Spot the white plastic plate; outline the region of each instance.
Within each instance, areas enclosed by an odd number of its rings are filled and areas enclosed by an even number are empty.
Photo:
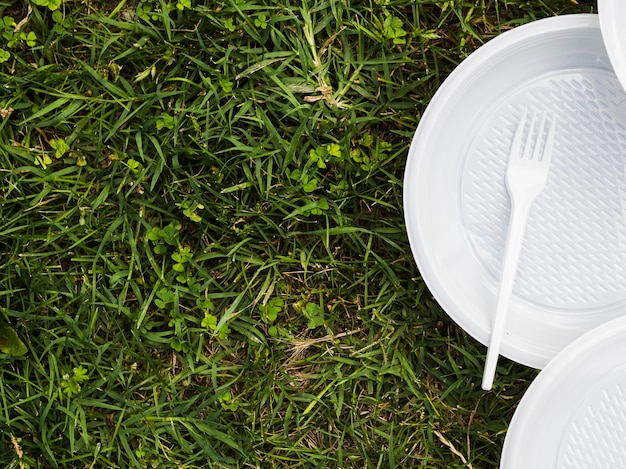
[[[622,84],[626,89],[626,2],[623,0],[598,0],[598,10],[602,32],[608,53],[616,73]]]
[[[618,318],[586,334],[567,347],[540,372],[523,397],[515,413],[505,439],[500,469],[526,469],[531,468],[554,469],[615,469],[626,468],[626,357],[626,318]]]
[[[530,212],[502,346],[502,355],[534,368],[543,368],[558,352],[586,331],[624,314],[626,303],[626,95],[613,70],[604,45],[597,15],[581,14],[544,19],[505,32],[474,52],[445,80],[424,113],[410,147],[404,181],[404,209],[410,245],[422,277],[439,304],[465,330],[484,345],[488,342],[495,306],[510,208],[504,177],[513,135],[524,109],[556,115],[558,124],[549,181]]]

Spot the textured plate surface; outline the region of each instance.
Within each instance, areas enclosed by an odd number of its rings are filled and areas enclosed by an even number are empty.
[[[626,17],[626,2],[623,0],[598,0],[598,10],[602,32],[608,53],[616,73],[625,89],[626,87],[626,27],[625,23]]]
[[[552,468],[557,469],[613,469],[626,468],[626,364],[623,358],[626,353],[626,318],[620,318],[601,326],[578,339],[551,361],[530,386],[514,415],[505,440],[500,469]]]
[[[623,314],[626,309],[626,135],[626,95],[609,61],[596,15],[571,15],[537,21],[502,34],[471,55],[448,77],[427,108],[411,144],[405,173],[404,206],[410,244],[422,277],[439,303],[458,324],[483,344],[487,343],[493,315],[510,208],[504,177],[513,136],[523,110],[546,112],[557,117],[557,134],[549,179],[546,187],[533,206],[528,223],[501,353],[516,361],[539,369],[582,333]]]

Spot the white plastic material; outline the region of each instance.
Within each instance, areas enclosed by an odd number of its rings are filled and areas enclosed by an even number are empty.
[[[511,206],[505,185],[505,173],[512,140],[523,109],[557,116],[559,130],[556,136],[549,181],[530,212],[501,348],[502,355],[529,366],[541,368],[568,344],[586,332],[626,312],[626,188],[626,94],[614,72],[604,46],[597,15],[582,14],[551,18],[532,22],[496,37],[471,55],[443,83],[423,115],[411,145],[405,172],[404,203],[406,224],[412,251],[423,279],[441,306],[460,326],[484,345],[488,342],[494,312]]]
[[[540,127],[536,127],[537,113],[533,116],[528,131],[526,131],[527,112],[524,111],[513,140],[506,173],[506,184],[511,202],[511,214],[509,222],[502,272],[488,350],[483,375],[482,390],[491,390],[506,322],[507,313],[516,273],[528,217],[534,201],[543,190],[547,182],[548,178],[556,129],[556,118],[549,124],[545,115],[541,121]]]
[[[573,342],[551,361],[532,383],[522,399],[513,417],[506,436],[501,461],[500,469],[526,469],[531,468],[554,469],[626,469],[626,354],[626,316],[602,325]]]
[[[626,89],[626,1],[622,0],[598,0],[598,10],[602,32],[608,53],[616,73],[622,84]]]

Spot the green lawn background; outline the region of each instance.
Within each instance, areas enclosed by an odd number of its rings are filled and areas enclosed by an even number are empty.
[[[402,207],[402,182],[409,142],[430,99],[451,70],[485,41],[524,23],[554,15],[595,11],[595,2],[553,1],[292,0],[158,1],[32,0],[0,3],[0,307],[0,345],[6,353],[0,356],[0,462],[6,468],[267,468],[496,468],[510,416],[536,372],[502,359],[494,392],[481,392],[479,384],[485,349],[448,319],[427,290],[413,261],[406,236]]]

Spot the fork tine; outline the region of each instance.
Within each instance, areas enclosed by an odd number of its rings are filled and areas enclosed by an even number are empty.
[[[534,130],[535,130],[537,118],[537,111],[535,110],[532,117],[527,138],[524,147],[524,152],[522,158],[526,160],[530,160],[534,154],[531,153],[532,149],[532,143],[531,145]]]
[[[551,160],[552,156],[555,137],[557,120],[556,116],[553,116],[548,134],[541,159],[542,162],[549,164]]]
[[[546,128],[547,115],[548,114],[544,113],[540,124],[537,130],[537,133],[532,160],[539,162],[543,161],[542,152],[542,148],[543,138]],[[546,143],[547,145],[547,138]]]

